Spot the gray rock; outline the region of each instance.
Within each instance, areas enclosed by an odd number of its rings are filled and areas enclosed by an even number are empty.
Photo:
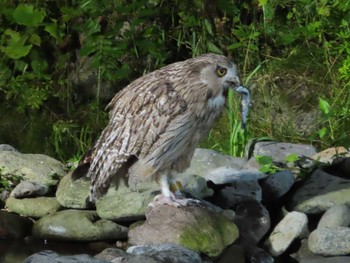
[[[236,214],[234,220],[239,230],[240,235],[238,241],[239,244],[246,246],[253,246],[257,244],[264,236],[269,230],[271,225],[269,212],[267,210],[262,204],[254,200],[250,200],[241,203],[236,207],[235,212]]]
[[[107,248],[100,253],[94,256],[96,257],[94,258],[106,260],[110,262],[117,263],[161,263],[161,262],[154,259],[145,255],[133,255],[125,252],[124,250],[115,248]]]
[[[78,241],[93,241],[126,238],[128,229],[127,228],[108,220],[99,219],[95,211],[65,210],[43,217],[35,222],[33,229],[33,235],[35,238]]]
[[[145,255],[154,259],[158,262],[167,263],[200,263],[202,262],[201,258],[198,253],[179,245],[174,244],[170,244],[164,243],[166,244],[160,244],[141,246],[132,246],[127,249],[127,253],[135,255]]]
[[[294,175],[291,171],[287,170],[284,171],[276,172],[261,180],[260,183],[262,189],[262,193],[263,199],[266,202],[270,202],[275,200],[281,197],[289,191],[293,185],[295,181],[295,179]]]
[[[13,197],[9,197],[6,201],[6,205],[7,209],[13,212],[17,213],[21,215],[30,217],[39,218],[57,211],[61,208],[60,204],[57,201],[55,197],[42,197],[28,198],[18,199]]]
[[[179,244],[197,252],[201,252],[211,256],[216,256],[220,254],[226,246],[234,242],[238,236],[238,230],[235,224],[231,222],[223,215],[214,213],[204,208],[198,207],[181,207],[177,208],[166,205],[162,206],[157,206],[146,211],[146,220],[143,224],[131,228],[128,233],[129,241],[132,245],[149,245],[167,243]]]
[[[324,212],[335,204],[339,204],[350,205],[350,180],[345,179],[331,175],[321,170],[316,170],[304,183],[299,189],[295,192],[289,205],[290,210],[294,210],[310,214],[319,213]]]
[[[34,254],[25,259],[24,263],[109,263],[111,262],[105,260],[93,258],[92,256],[84,254],[80,255],[66,256],[61,256],[55,252],[49,250],[45,250]]]
[[[0,151],[0,166],[2,174],[16,176],[28,181],[33,181],[41,183],[49,186],[58,184],[59,179],[65,175],[65,166],[60,162],[48,156],[39,154],[24,154],[14,151]]]
[[[26,236],[30,235],[33,222],[29,219],[10,212],[4,210],[0,210],[0,239],[16,239],[23,238]]]
[[[244,180],[242,181],[237,181],[233,183],[219,191],[215,198],[215,202],[226,208],[233,208],[240,203],[244,201],[251,200],[261,201],[262,197],[262,193],[261,188],[257,181],[253,180],[249,181]]]
[[[246,258],[247,262],[254,263],[272,263],[274,262],[274,258],[263,249],[255,246],[248,246],[250,247],[246,247]]]
[[[286,163],[286,157],[292,154],[296,154],[298,156],[303,156],[310,157],[316,154],[316,150],[313,146],[309,145],[301,144],[296,144],[283,142],[269,141],[261,141],[254,144],[253,157],[258,155],[263,156],[268,156],[272,157],[273,161],[279,163]]]
[[[316,160],[320,162],[331,164],[335,158],[336,159],[339,155],[344,156],[350,156],[350,154],[348,150],[343,147],[334,147],[323,150],[312,156],[312,159]]]
[[[265,245],[269,252],[274,256],[278,256],[285,252],[292,242],[297,238],[301,237],[306,234],[307,230],[307,226],[308,220],[307,216],[303,213],[294,211],[288,213],[277,225],[272,232],[267,240],[266,239]]]
[[[0,144],[0,151],[12,151],[17,152],[19,151],[12,146],[7,144]]]
[[[335,227],[331,228],[323,227],[318,228],[311,233],[308,240],[308,245],[311,252],[322,255],[327,256],[337,256],[350,254],[350,227],[342,227],[338,226],[340,227]]]
[[[50,192],[50,187],[47,186],[47,185],[36,182],[28,181],[22,181],[12,190],[10,196],[13,197],[18,198],[31,197],[44,196]]]
[[[334,205],[327,210],[321,218],[318,225],[319,228],[326,227],[330,228],[339,226],[343,226],[346,227],[350,225],[350,209],[345,205]]]
[[[179,178],[190,175],[198,175],[204,178],[208,181],[211,181],[215,184],[224,184],[233,182],[239,180],[256,180],[265,177],[266,175],[258,171],[259,170],[254,168],[248,169],[246,166],[247,161],[242,158],[236,158],[226,155],[224,155],[212,150],[197,148],[195,151],[194,156],[191,162],[191,166],[183,173],[179,174]]]
[[[73,181],[71,177],[71,172],[61,179],[56,192],[56,196],[57,200],[62,206],[67,208],[84,209],[88,208],[87,199],[90,193],[90,179],[85,177]]]
[[[317,255],[311,252],[308,247],[308,241],[306,240],[302,240],[300,249],[298,250],[296,254],[292,255],[292,257],[296,259],[298,263],[346,263],[350,262],[350,256],[344,256],[326,257],[319,255]]]

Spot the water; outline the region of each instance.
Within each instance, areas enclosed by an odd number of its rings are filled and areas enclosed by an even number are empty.
[[[35,253],[45,250],[51,250],[61,255],[69,255],[84,254],[88,254],[93,256],[101,252],[104,248],[113,246],[111,244],[99,242],[94,243],[74,242],[69,242],[47,241],[47,242],[36,240],[0,240],[0,263],[22,263],[29,256]]]

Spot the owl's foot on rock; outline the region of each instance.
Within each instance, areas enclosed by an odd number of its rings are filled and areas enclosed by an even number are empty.
[[[166,205],[175,206],[173,207],[193,206],[202,206],[202,203],[198,200],[190,198],[185,198],[177,197],[175,194],[170,196],[165,196],[164,194],[160,194],[155,197],[153,202],[151,202],[148,206],[152,208],[159,206]]]

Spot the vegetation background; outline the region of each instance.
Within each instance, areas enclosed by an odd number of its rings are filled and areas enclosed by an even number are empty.
[[[247,131],[241,130],[238,110],[240,101],[235,94],[230,94],[227,110],[203,145],[233,155],[241,156],[248,139],[267,137],[282,141],[310,143],[321,149],[335,145],[350,146],[349,132],[350,128],[350,27],[350,2],[338,0],[257,0],[253,1],[205,0],[127,0],[65,0],[19,1],[5,0],[0,2],[0,142],[10,144],[23,152],[47,154],[65,161],[79,158],[93,143],[108,121],[108,115],[104,108],[113,95],[134,79],[167,64],[207,52],[221,53],[232,57],[237,62],[242,81],[251,88],[253,104]]]

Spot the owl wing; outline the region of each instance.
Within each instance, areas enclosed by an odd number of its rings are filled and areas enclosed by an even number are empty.
[[[159,151],[165,151],[167,147],[172,141],[169,132],[169,127],[172,130],[181,125],[178,121],[182,116],[186,115],[187,104],[177,93],[174,88],[172,83],[161,78],[153,78],[148,77],[147,82],[142,78],[132,83],[116,95],[107,107],[110,109],[110,120],[94,147],[92,153],[91,164],[87,174],[91,178],[92,186],[92,199],[100,197],[107,191],[112,179],[115,175],[119,177],[124,176],[127,172],[129,167],[138,160],[146,160],[150,164],[158,165],[152,156]],[[180,137],[175,141],[181,141]]]

